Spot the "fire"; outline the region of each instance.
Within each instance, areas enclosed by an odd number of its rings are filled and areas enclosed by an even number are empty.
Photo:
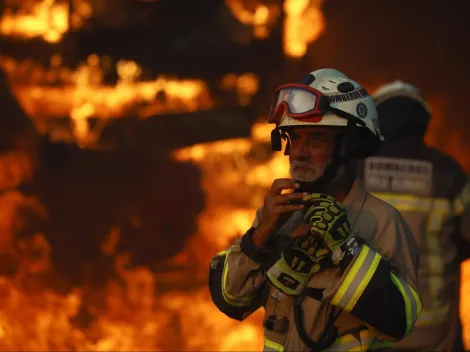
[[[239,76],[232,74],[228,74],[223,77],[220,84],[223,89],[228,91],[233,90],[237,92],[238,98],[238,105],[242,106],[246,106],[250,104],[252,96],[258,91],[259,85],[259,78],[256,74],[252,73],[246,73]]]
[[[262,312],[258,312],[242,324],[224,317],[216,308],[211,301],[206,287],[196,288],[188,292],[161,292],[155,275],[146,266],[129,269],[125,266],[130,258],[124,254],[118,256],[115,263],[118,279],[103,283],[102,287],[92,290],[84,286],[62,295],[55,292],[48,287],[48,278],[53,272],[49,259],[51,248],[41,233],[16,243],[16,248],[12,246],[15,242],[11,235],[27,224],[20,224],[18,213],[22,207],[42,212],[41,206],[35,198],[26,197],[15,191],[0,194],[1,215],[0,220],[0,240],[3,271],[7,259],[16,261],[19,269],[13,277],[0,276],[0,350],[77,350],[110,351],[147,350],[157,351],[174,350],[248,350],[262,347],[260,331]],[[87,302],[87,311],[97,318],[86,328],[78,327],[73,321],[83,303]],[[117,228],[112,230],[108,242],[103,244],[103,254],[111,254],[119,238]],[[187,268],[189,276],[195,263],[189,263]],[[199,240],[199,246],[193,248],[200,252],[203,247]],[[178,279],[184,283],[186,279],[184,275]]]
[[[145,267],[129,269],[125,266],[130,258],[124,254],[118,257],[115,264],[120,278],[104,284],[102,289],[88,292],[86,287],[80,287],[65,295],[61,295],[51,291],[42,281],[51,269],[47,258],[51,249],[42,235],[38,234],[26,242],[20,242],[17,251],[9,247],[15,222],[15,209],[22,205],[34,208],[40,205],[16,192],[7,192],[0,197],[3,211],[0,220],[2,250],[12,252],[22,268],[14,278],[0,277],[0,337],[0,349],[45,350],[73,349],[98,351],[103,350],[256,350],[261,349],[263,336],[262,320],[264,312],[260,309],[244,322],[233,321],[218,311],[211,301],[206,287],[196,288],[189,292],[161,292],[158,283],[161,279]],[[288,165],[287,158],[280,153],[271,153],[269,140],[271,127],[266,124],[254,124],[250,139],[234,139],[197,145],[175,151],[173,157],[180,161],[191,161],[199,165],[203,171],[203,187],[207,196],[205,212],[199,217],[197,234],[188,241],[186,248],[173,260],[185,268],[188,276],[194,276],[206,283],[207,277],[207,263],[216,252],[229,246],[235,237],[243,234],[251,224],[257,207],[261,204],[265,193],[274,178],[287,176]],[[88,328],[79,328],[71,322],[84,302],[91,304],[87,309],[97,318]],[[112,229],[102,248],[104,254],[111,255],[119,239],[119,229]],[[468,294],[469,286],[464,284],[462,294]],[[468,307],[464,306],[461,313],[468,317]],[[468,279],[468,264],[463,274]],[[177,279],[184,282],[184,274]],[[466,324],[466,337],[469,332]]]
[[[463,334],[466,350],[470,349],[470,303],[468,299],[470,296],[470,260],[466,260],[461,266],[462,272],[461,271],[462,282],[460,290],[460,296],[462,301],[460,308],[460,315],[462,320],[463,328]]]
[[[208,242],[213,244],[214,250],[218,251],[229,246],[236,235],[242,234],[251,226],[256,209],[262,204],[265,192],[270,187],[274,174],[278,177],[288,177],[288,165],[286,159],[280,152],[271,156],[270,147],[270,132],[272,128],[267,124],[255,124],[252,131],[252,139],[234,139],[197,145],[179,150],[174,153],[175,158],[180,161],[191,161],[201,166],[204,175],[203,188],[206,194],[206,208],[199,220],[199,227],[201,235]],[[206,263],[215,252],[212,252],[206,259]],[[264,162],[260,163],[261,158]]]
[[[4,190],[7,189],[13,189],[17,186],[22,182],[27,181],[32,179],[33,173],[33,166],[29,157],[25,152],[19,150],[15,150],[10,152],[0,153],[0,189]]]
[[[122,116],[136,116],[143,118],[155,115],[211,109],[215,104],[206,83],[199,79],[180,79],[173,77],[160,76],[153,80],[143,80],[141,67],[136,62],[120,60],[115,64],[118,79],[115,85],[104,84],[104,78],[113,68],[109,58],[92,55],[75,70],[62,67],[60,56],[54,56],[51,60],[51,69],[45,69],[30,61],[20,62],[7,58],[0,58],[0,64],[8,74],[14,93],[29,116],[38,121],[43,121],[51,118],[70,117],[76,141],[83,146],[93,144],[99,137],[100,130],[104,125],[96,125],[94,130],[90,129],[88,121],[90,117],[105,119],[118,118]],[[240,106],[249,104],[252,96],[258,91],[258,77],[252,73],[238,75],[230,74],[222,78],[221,85],[224,89],[236,91]],[[37,125],[41,132],[46,132],[40,128],[45,123]]]
[[[33,1],[21,1],[21,9],[18,13],[14,13],[11,9],[11,5],[6,7],[4,15],[0,20],[0,33],[7,36],[17,37],[29,39],[36,37],[41,37],[46,41],[52,43],[59,42],[63,36],[71,27],[78,28],[83,24],[84,20],[90,17],[92,13],[91,5],[86,0],[77,0],[73,1],[73,5],[74,11],[72,12],[67,2],[61,2],[54,0],[44,0],[38,3]],[[28,4],[31,8],[30,11],[25,11]],[[14,1],[7,1],[7,5],[12,2]]]
[[[295,58],[303,57],[306,53],[308,45],[319,37],[325,31],[325,20],[321,11],[321,6],[324,0],[284,0],[283,7],[285,18],[283,25],[283,31],[284,51],[286,55]],[[268,25],[272,26],[279,16],[280,12],[280,8],[277,4],[267,5],[263,5],[260,1],[250,2],[251,10],[248,10],[243,0],[225,0],[225,3],[237,20],[244,24],[253,26],[253,33],[256,38],[266,38],[269,34]]]
[[[283,5],[286,16],[284,24],[284,52],[289,56],[297,58],[305,55],[308,44],[314,41],[323,33],[325,26],[324,18],[320,8],[323,0],[286,0]]]
[[[279,16],[280,13],[279,8],[276,4],[265,4],[251,2],[247,2],[247,4],[242,0],[225,0],[225,4],[238,21],[244,24],[253,26],[253,35],[257,38],[263,39],[269,36],[270,28]]]
[[[265,193],[270,186],[273,178],[288,176],[288,161],[282,153],[272,153],[270,143],[271,126],[264,124],[254,124],[252,131],[251,139],[234,139],[197,145],[175,151],[174,158],[180,161],[192,161],[201,167],[203,171],[203,186],[206,196],[206,206],[205,210],[198,220],[198,236],[188,243],[187,252],[200,252],[197,256],[199,275],[203,278],[207,273],[207,264],[212,256],[219,251],[228,247],[236,236],[240,236],[250,227],[255,215],[256,209],[262,204]],[[262,321],[264,313],[262,309],[254,313],[248,320],[241,323],[232,321],[217,311],[213,311],[214,317],[221,325],[233,326],[232,330],[221,329],[219,333],[222,343],[218,346],[218,350],[256,350],[261,349],[263,342],[263,334]],[[208,302],[209,306],[215,307],[212,302]],[[200,254],[201,248],[206,249]]]
[[[25,209],[46,218],[46,213],[35,197],[28,197],[13,189],[23,180],[31,179],[33,171],[27,157],[19,152],[2,153],[0,160],[0,249],[2,268],[11,265],[20,268],[13,277],[0,276],[0,350],[7,350],[189,350],[259,350],[263,344],[263,309],[259,310],[242,323],[228,319],[212,303],[206,286],[198,286],[188,292],[165,290],[158,284],[173,275],[178,282],[189,282],[190,278],[206,283],[209,259],[218,251],[229,246],[235,237],[243,234],[250,226],[267,190],[273,179],[288,176],[287,158],[280,153],[272,153],[270,145],[270,125],[254,124],[251,137],[196,145],[175,151],[172,157],[180,161],[190,161],[200,166],[203,172],[203,186],[206,196],[206,209],[198,219],[198,229],[186,246],[170,263],[184,268],[184,272],[156,274],[146,267],[129,268],[125,265],[131,260],[125,253],[117,256],[115,264],[119,277],[103,284],[101,288],[79,287],[66,294],[55,293],[47,284],[54,274],[48,257],[53,250],[42,233],[35,233],[30,239],[14,239],[25,225],[20,213]],[[149,117],[154,115],[210,109],[217,104],[204,80],[159,76],[153,79],[144,78],[143,69],[136,62],[120,60],[114,65],[109,58],[92,55],[75,69],[63,67],[59,55],[51,58],[50,68],[42,68],[30,60],[19,62],[0,56],[0,64],[8,74],[11,85],[23,108],[35,121],[40,132],[48,131],[47,120],[53,118],[70,118],[75,140],[84,147],[99,139],[99,131],[89,123],[91,117],[105,120],[127,116]],[[64,2],[52,0],[35,1],[8,0],[4,15],[0,20],[0,34],[25,39],[39,37],[51,43],[58,43],[70,28],[78,28],[92,15],[92,7],[87,0],[73,0],[73,10]],[[284,0],[284,51],[286,55],[297,58],[305,55],[308,45],[319,37],[326,28],[321,9],[322,0]],[[252,26],[255,38],[266,38],[280,14],[280,5],[240,0],[224,0],[227,6],[240,23]],[[221,89],[236,92],[239,105],[248,105],[259,87],[259,78],[254,72],[240,75],[226,74],[219,83]],[[103,255],[112,256],[119,240],[119,228],[113,228],[102,246]],[[96,319],[87,327],[80,327],[72,322],[83,306]],[[470,342],[470,303],[463,301],[461,311],[464,318],[465,338]],[[470,295],[470,264],[463,265],[462,298]],[[107,74],[114,69],[118,76],[116,84],[107,83]],[[16,1],[21,6],[21,12],[14,13],[9,5]],[[450,144],[445,147],[457,153],[460,149]],[[436,141],[433,131],[428,139]]]

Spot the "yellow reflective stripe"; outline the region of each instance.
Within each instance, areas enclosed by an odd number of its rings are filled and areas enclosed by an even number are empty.
[[[460,193],[455,199],[453,202],[453,206],[455,214],[456,215],[460,215],[470,203],[470,180],[464,187]]]
[[[372,350],[387,349],[391,348],[393,345],[394,344],[390,341],[382,341],[384,342],[379,342],[371,344],[367,350]]]
[[[428,309],[423,309],[415,325],[416,326],[427,326],[436,325],[440,324],[448,319],[449,317],[450,306],[447,305],[440,308],[427,310]]]
[[[399,278],[395,274],[391,273],[391,277],[392,281],[396,286],[402,294],[405,304],[406,319],[407,327],[406,331],[405,336],[408,335],[411,330],[416,322],[422,308],[420,299],[416,292],[408,285]]]
[[[342,282],[337,292],[332,299],[331,303],[344,309],[345,311],[350,312],[354,307],[358,300],[369,283],[379,264],[381,257],[380,255],[368,247],[363,245],[359,254],[351,269]]]
[[[227,248],[226,250],[223,250],[217,253],[216,256],[223,256],[227,254],[228,252]]]
[[[444,198],[423,197],[419,196],[405,194],[383,193],[375,192],[371,192],[371,194],[381,199],[394,206],[397,210],[406,212],[410,211],[423,212],[428,212],[433,208],[438,211],[446,213],[450,212],[451,208],[451,204],[449,200]]]
[[[442,247],[440,243],[440,232],[442,229],[442,225],[446,220],[454,215],[451,202],[446,199],[442,198],[421,197],[413,195],[382,193],[375,193],[374,195],[392,205],[398,210],[403,213],[410,212],[421,212],[427,215],[426,233],[424,237],[427,248],[426,262],[429,272],[426,282],[429,294],[432,299],[432,308],[437,309],[442,306],[443,302],[439,299],[445,284],[444,275],[444,264],[442,254]]]
[[[413,288],[408,286],[410,289],[410,290],[412,293],[414,300],[416,303],[416,309],[418,319],[422,311],[422,307],[423,308],[421,299],[419,295]]]
[[[281,345],[269,340],[265,337],[264,338],[264,347],[263,351],[270,351],[275,352],[273,351],[283,352],[284,350],[284,346]]]
[[[427,283],[429,292],[432,299],[432,307],[436,308],[441,305],[439,297],[440,296],[445,284],[444,277],[444,265],[442,253],[442,247],[440,237],[441,228],[447,214],[441,212],[436,209],[431,209],[428,216],[425,238],[425,242],[428,248],[427,255],[427,264],[429,271]]]
[[[375,350],[380,349],[389,348],[392,346],[392,342],[380,340],[368,330],[363,330],[359,332],[359,336],[351,334],[346,335],[336,339],[334,343],[327,349],[325,351],[331,352],[354,351],[365,351],[373,349]]]
[[[243,297],[236,297],[230,294],[226,289],[226,285],[228,274],[229,268],[227,259],[231,249],[226,250],[226,258],[224,262],[224,266],[222,278],[221,282],[222,288],[222,295],[225,301],[231,305],[233,306],[242,307],[249,305],[252,301],[254,296]]]

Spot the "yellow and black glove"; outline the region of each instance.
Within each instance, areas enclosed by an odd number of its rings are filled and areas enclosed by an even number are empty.
[[[304,218],[305,222],[310,225],[310,233],[318,235],[322,237],[326,246],[333,255],[333,260],[334,264],[338,264],[337,259],[341,259],[340,247],[351,238],[350,225],[344,208],[342,204],[329,195],[318,193],[314,193],[303,197],[306,211]]]
[[[299,233],[293,234],[292,245],[284,250],[280,259],[268,270],[267,275],[273,285],[288,295],[300,295],[312,276],[328,267],[337,266],[343,257],[343,253],[340,247],[351,237],[348,220],[343,206],[333,198],[327,195],[315,193],[303,197],[306,211],[304,218],[306,225],[300,227],[300,236],[296,237]]]
[[[309,225],[306,225],[301,236],[292,238],[291,245],[286,248],[283,252],[280,259],[268,270],[267,275],[273,285],[288,295],[300,295],[308,283],[312,275],[322,270],[329,262],[325,260],[329,253],[328,248],[324,245],[324,241],[319,237],[309,232]]]

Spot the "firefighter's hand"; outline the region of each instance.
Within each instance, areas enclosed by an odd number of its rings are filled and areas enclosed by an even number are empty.
[[[326,194],[314,193],[304,197],[305,207],[306,210],[304,218],[305,222],[310,225],[310,234],[320,236],[324,241],[325,245],[333,255],[333,258],[342,258],[342,253],[340,253],[340,247],[351,238],[350,227],[345,210],[342,204]],[[332,260],[337,264],[337,260]]]
[[[292,245],[287,247],[283,252],[281,258],[268,270],[267,275],[272,284],[286,294],[291,295],[300,295],[312,276],[316,273],[322,271],[332,261],[326,260],[330,254],[322,238],[310,232],[310,225],[305,224],[300,226],[292,236]]]
[[[303,204],[294,204],[291,202],[301,201],[304,195],[301,193],[293,193],[281,194],[283,190],[296,190],[299,186],[291,179],[276,179],[273,183],[264,200],[264,204],[259,225],[256,229],[252,236],[253,243],[258,247],[262,246],[272,234],[278,230],[289,217],[292,212],[298,211],[303,209]]]

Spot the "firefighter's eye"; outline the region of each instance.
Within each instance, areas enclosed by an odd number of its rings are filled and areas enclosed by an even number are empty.
[[[326,141],[326,138],[324,136],[318,135],[312,135],[314,136],[310,136],[309,141],[315,143],[321,143]]]

